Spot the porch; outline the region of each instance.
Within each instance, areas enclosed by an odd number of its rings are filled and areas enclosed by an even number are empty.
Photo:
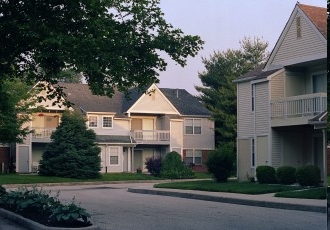
[[[131,130],[131,135],[134,140],[139,144],[144,144],[163,145],[169,145],[170,143],[170,131],[168,130]]]
[[[57,129],[53,128],[45,128],[33,127],[31,128],[35,131],[32,134],[32,142],[51,142],[51,138],[50,140],[51,134]]]
[[[270,101],[270,105],[271,127],[281,126],[296,125],[301,125],[308,124],[308,120],[312,118],[316,115],[321,113],[327,110],[327,93],[317,93],[313,94],[309,94],[296,96],[273,100]]]

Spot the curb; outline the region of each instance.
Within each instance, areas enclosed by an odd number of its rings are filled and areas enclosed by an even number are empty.
[[[289,210],[306,211],[313,212],[326,213],[327,208],[325,207],[309,205],[293,204],[275,202],[267,201],[258,201],[245,199],[231,198],[214,196],[189,193],[181,192],[166,191],[156,190],[144,189],[132,188],[128,188],[128,192],[144,194],[157,195],[169,196],[183,198],[200,200],[217,202],[234,204],[252,206],[264,207],[268,208],[285,209]]]
[[[84,230],[100,230],[100,229],[97,225],[87,226],[89,227],[73,228],[51,227],[43,225],[39,223],[33,221],[29,219],[23,217],[15,213],[8,211],[4,209],[0,208],[0,216],[1,216],[13,222],[32,230],[75,230],[79,229]]]

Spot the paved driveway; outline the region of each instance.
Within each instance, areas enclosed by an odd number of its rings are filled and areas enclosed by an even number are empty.
[[[92,216],[92,222],[104,229],[117,229],[126,230],[130,229],[139,230],[145,229],[172,230],[190,229],[195,230],[206,229],[210,230],[215,229],[252,229],[256,230],[261,229],[299,229],[303,230],[318,229],[326,229],[326,213],[320,213],[301,211],[295,211],[237,205],[213,202],[161,196],[130,193],[126,191],[128,187],[138,187],[142,184],[108,184],[104,185],[49,187],[43,189],[55,191],[61,189],[60,199],[69,203],[74,196],[77,203],[81,202],[81,206],[85,208]]]

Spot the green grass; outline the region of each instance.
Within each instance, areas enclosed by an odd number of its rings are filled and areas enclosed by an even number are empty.
[[[162,179],[145,174],[127,173],[111,173],[107,174],[102,174],[100,178],[94,179],[77,179],[58,177],[53,177],[34,175],[26,174],[28,175],[10,174],[0,174],[0,184],[27,184],[50,183],[59,183],[80,182],[111,181],[119,181],[142,180],[157,180]]]
[[[280,192],[275,194],[275,197],[294,198],[311,199],[326,199],[326,188],[315,188],[313,189],[302,190],[296,191],[292,191]]]
[[[289,191],[296,190],[301,188],[297,186],[273,185],[262,184],[247,182],[234,182],[218,183],[212,180],[203,180],[199,181],[177,182],[156,184],[154,187],[157,188],[168,188],[175,189],[192,190],[196,190],[216,192],[228,192],[232,193],[253,194],[258,194],[275,193],[285,191]]]

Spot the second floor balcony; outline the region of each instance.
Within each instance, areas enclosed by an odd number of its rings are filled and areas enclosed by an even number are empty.
[[[170,131],[168,130],[132,130],[131,132],[131,136],[140,144],[158,144],[169,145],[170,143]]]
[[[271,114],[271,119],[272,126],[293,125],[298,125],[307,124],[309,119],[327,110],[327,93],[317,93],[315,94],[309,94],[290,97],[285,98],[281,99],[271,100],[270,105]]]
[[[51,140],[50,138],[52,133],[55,131],[55,128],[43,128],[33,127],[31,128],[35,131],[32,134],[32,142],[50,142]]]

